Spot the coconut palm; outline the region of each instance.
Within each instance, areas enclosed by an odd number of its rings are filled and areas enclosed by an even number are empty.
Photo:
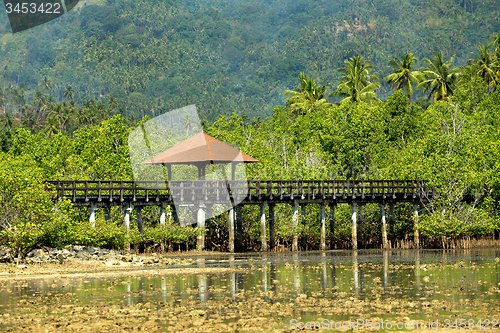
[[[419,78],[421,82],[417,86],[418,89],[423,89],[424,93],[429,93],[428,98],[434,97],[434,101],[443,100],[447,100],[452,95],[458,81],[460,73],[460,67],[452,67],[454,58],[453,55],[448,61],[444,61],[442,52],[434,52],[434,56],[432,60],[426,58],[422,59],[428,63],[428,67],[423,70]]]
[[[73,99],[75,92],[73,88],[69,85],[65,88],[65,89],[63,93],[64,96],[68,101]]]
[[[488,50],[491,45],[479,45],[479,54],[472,53],[473,59],[468,60],[468,64],[471,65],[474,70],[475,74],[481,76],[485,82],[495,90],[497,85],[500,80],[499,65],[498,60],[493,53]]]
[[[375,90],[380,88],[379,77],[369,73],[374,68],[370,63],[361,56],[357,56],[344,61],[344,66],[338,70],[344,74],[337,86],[337,90],[331,93],[329,97],[339,97],[343,98],[342,102],[347,101],[357,102],[362,101],[369,102],[373,100],[377,100]]]
[[[50,90],[52,87],[52,83],[47,76],[44,76],[44,77],[41,83],[42,89],[44,93],[45,91],[46,90]]]
[[[413,93],[413,83],[418,83],[418,79],[420,72],[416,71],[412,71],[414,63],[419,60],[413,56],[413,53],[407,53],[400,59],[396,57],[388,63],[393,67],[394,71],[393,73],[385,77],[384,81],[389,84],[392,84],[391,89],[400,90],[398,89],[405,90],[410,102],[411,100],[411,96]]]
[[[190,114],[187,114],[185,118],[184,119],[184,123],[183,123],[186,128],[186,137],[188,134],[190,129],[193,124],[193,119]]]
[[[288,97],[286,104],[292,107],[295,113],[302,113],[302,111],[306,112],[312,108],[312,107],[327,103],[327,101],[324,96],[326,90],[326,86],[317,86],[312,77],[307,77],[304,73],[300,73],[299,76],[300,83],[295,90],[286,90],[283,95],[284,97]]]

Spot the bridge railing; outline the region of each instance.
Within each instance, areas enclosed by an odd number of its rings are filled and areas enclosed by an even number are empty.
[[[82,199],[86,201],[92,200],[113,202],[129,200],[136,201],[139,196],[143,200],[149,201],[172,200],[174,196],[182,201],[203,200],[229,200],[228,192],[237,202],[243,199],[254,200],[260,200],[264,197],[270,200],[282,200],[286,198],[298,198],[311,200],[328,198],[332,199],[354,197],[363,199],[367,196],[380,196],[384,199],[389,198],[396,198],[396,195],[402,195],[405,199],[409,197],[414,198],[432,194],[436,191],[427,181],[421,180],[261,180],[239,181],[206,180],[184,181],[170,181],[169,183],[153,181],[101,181],[47,181],[46,184],[55,188],[58,197],[65,197],[73,201]]]

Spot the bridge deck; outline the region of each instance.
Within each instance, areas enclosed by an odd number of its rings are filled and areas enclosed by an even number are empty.
[[[170,181],[168,185],[164,183],[140,181],[46,181],[47,187],[55,189],[58,198],[66,198],[70,200],[77,206],[119,206],[129,202],[135,205],[146,205],[173,204],[174,200],[179,203],[190,204],[201,201],[208,204],[226,203],[231,200],[245,204],[259,204],[263,202],[286,203],[300,202],[309,203],[353,203],[416,202],[433,196],[434,188],[428,185],[428,181],[418,180],[262,180],[239,181]]]

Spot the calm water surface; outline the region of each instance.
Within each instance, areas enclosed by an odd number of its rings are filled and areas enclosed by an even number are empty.
[[[320,302],[315,312],[309,307],[301,307],[299,313],[276,313],[285,328],[292,317],[299,315],[302,321],[334,317],[338,320],[349,320],[354,315],[366,315],[375,310],[368,305],[398,300],[404,300],[411,313],[421,313],[419,319],[426,320],[431,316],[468,314],[484,318],[490,316],[486,308],[477,310],[478,301],[498,308],[500,297],[500,249],[472,249],[466,250],[382,250],[340,251],[263,254],[208,255],[195,257],[194,267],[233,267],[245,269],[242,273],[122,278],[76,279],[42,279],[22,281],[0,281],[0,315],[19,313],[19,305],[43,297],[46,305],[60,305],[61,297],[71,296],[69,302],[94,305],[101,304],[132,306],[139,304],[164,302],[174,306],[188,301],[201,309],[206,309],[207,305],[234,299],[235,306],[256,298],[270,306],[277,304],[297,304],[299,298],[352,302],[365,305],[352,312],[347,306],[344,312],[322,307]],[[222,308],[211,312],[211,316],[222,316],[225,312],[232,314],[224,317],[229,322],[238,318],[229,308]],[[390,309],[380,318],[390,318],[395,316]],[[417,309],[433,309],[426,312]]]

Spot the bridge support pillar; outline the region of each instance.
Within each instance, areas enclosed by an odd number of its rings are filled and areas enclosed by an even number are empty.
[[[105,221],[110,221],[111,217],[110,219],[110,209],[112,209],[108,206],[107,205],[104,209],[105,217]]]
[[[293,208],[292,227],[293,225],[294,234],[293,238],[292,251],[297,251],[298,249],[298,233],[297,229],[299,216],[298,218],[298,203],[296,202],[294,202]]]
[[[130,204],[129,204],[125,206],[124,207],[124,215],[125,213],[124,220],[124,224],[127,231],[127,236],[130,230],[130,213],[132,210],[132,208]]]
[[[381,225],[382,241],[383,249],[387,249],[388,248],[387,229],[386,216],[384,204],[381,204],[379,205],[380,209],[381,217],[381,221],[382,227]]]
[[[204,206],[203,202],[199,202],[199,204],[197,216],[197,227],[204,232],[197,236],[197,249],[200,251],[204,250],[205,246],[205,232],[204,234],[205,226],[205,213]]]
[[[235,217],[236,227],[235,225],[236,236],[235,234],[236,246],[235,244],[236,251],[242,251],[242,241],[243,237],[242,224],[242,207],[240,206],[236,206],[235,209]]]
[[[206,249],[211,250],[212,248],[212,226],[211,222],[212,210],[212,206],[207,205],[206,208],[206,217],[208,216],[205,221],[206,226],[207,230],[205,242],[207,243],[205,245]]]
[[[321,245],[321,250],[325,250],[326,248],[325,239],[326,235],[325,216],[325,204],[322,204],[321,207],[321,229],[320,231],[321,237],[320,241]]]
[[[307,216],[307,211],[306,204],[302,204],[300,205],[301,209],[301,223],[304,227],[307,223],[307,219],[306,214]],[[306,239],[303,235],[301,238],[301,247],[303,251],[306,250]]]
[[[266,203],[262,203],[260,206],[261,234],[261,250],[265,252],[267,251],[267,247],[266,230],[266,222],[265,209]]]
[[[96,216],[97,206],[93,205],[89,207],[88,210],[90,214],[89,220],[93,228],[94,226],[95,228],[95,220]]]
[[[389,229],[391,241],[392,248],[394,248],[395,244],[394,245],[395,240],[394,229],[394,205],[392,202],[389,206]]]
[[[416,248],[419,248],[420,246],[419,241],[419,237],[418,224],[419,214],[418,209],[419,211],[419,206],[418,204],[414,204],[413,206],[414,212],[414,241]]]
[[[165,213],[166,209],[166,205],[164,204],[163,203],[160,207],[160,222],[159,220],[160,225],[165,225],[166,215]]]
[[[330,210],[330,248],[331,250],[335,249],[335,237],[334,239],[335,232],[334,234],[335,226],[335,206],[334,204],[330,204],[329,206]]]
[[[357,236],[358,234],[357,238],[358,242],[360,242],[362,247],[363,239],[363,231],[362,233],[363,226],[363,220],[362,213],[363,205],[361,204],[359,204],[357,208]]]
[[[173,220],[174,220],[174,224],[179,225],[180,225],[180,223],[176,207],[174,206],[176,205],[172,205],[171,207]]]
[[[143,234],[143,226],[142,215],[142,211],[143,207],[141,206],[135,206],[136,214],[136,222],[138,229],[139,233]]]
[[[234,236],[235,216],[235,210],[233,206],[229,211],[228,214],[228,221],[229,241],[229,246],[228,244],[229,252],[234,252]]]
[[[352,248],[353,250],[357,250],[357,226],[356,207],[356,203],[352,203],[351,205],[352,223]]]
[[[275,244],[275,211],[274,213],[275,204],[269,204],[269,224],[270,238],[270,242],[269,244],[270,250],[274,250]]]

